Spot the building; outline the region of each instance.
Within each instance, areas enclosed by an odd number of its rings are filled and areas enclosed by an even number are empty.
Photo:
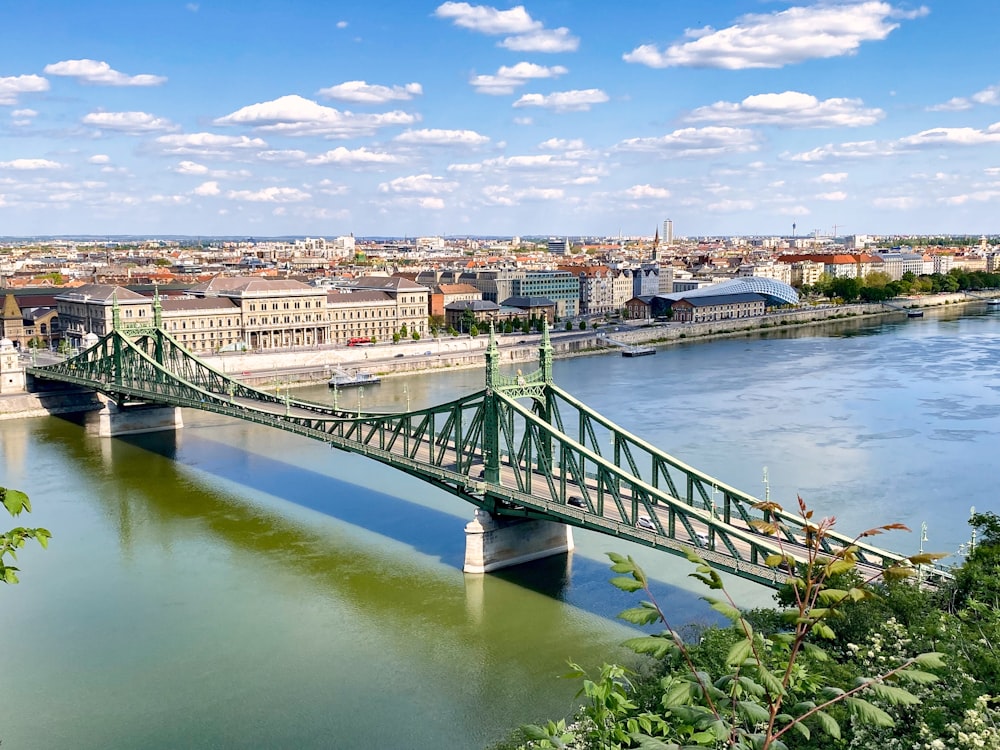
[[[580,288],[578,279],[574,274],[563,270],[555,271],[526,271],[521,273],[512,286],[514,292],[508,296],[531,297],[545,297],[556,303],[556,314],[559,318],[574,317],[580,314]]]
[[[389,277],[367,276],[355,280],[348,287],[355,291],[379,291],[388,295],[394,306],[394,314],[395,332],[400,331],[405,327],[408,334],[417,333],[421,336],[427,335],[428,298],[430,291],[427,287],[408,279],[396,276]]]
[[[255,350],[328,344],[330,340],[330,330],[326,307],[326,294],[323,290],[292,279],[266,279],[254,277],[219,277],[190,288],[189,293],[195,297],[228,299],[239,309],[244,345]],[[164,309],[164,324],[171,333],[181,333],[178,337],[182,343],[190,343],[195,351],[212,350],[207,344],[211,337],[202,335],[210,331],[230,328],[217,319],[210,324],[208,318],[225,317],[227,308],[221,304],[214,306],[205,305],[203,319],[196,320],[197,338],[184,329],[176,329],[173,322],[187,322],[192,310],[174,309],[169,314]]]
[[[532,318],[540,318],[544,317],[550,325],[554,322],[556,311],[556,306],[555,302],[547,298],[541,297],[534,297],[516,296],[506,299],[502,304],[503,307],[514,308],[521,311],[521,317]]]
[[[648,319],[652,317],[652,305],[653,295],[644,295],[640,296],[636,296],[627,301],[625,305],[626,315],[628,319]]]
[[[557,238],[553,239],[549,239],[547,244],[548,252],[554,255],[569,255],[572,251],[572,246],[568,239],[569,238]]]
[[[666,219],[663,223],[662,243],[667,246],[673,245],[673,223],[671,219]]]
[[[695,323],[753,317],[763,315],[765,311],[765,298],[761,295],[752,293],[697,296],[677,300],[672,303],[673,320],[677,322],[691,322]]]
[[[119,286],[100,284],[88,284],[67,291],[55,297],[63,336],[73,348],[80,348],[87,333],[102,337],[112,330],[113,308],[117,303],[122,322],[151,325],[153,321],[153,299]]]
[[[431,288],[428,297],[428,315],[445,317],[445,308],[453,302],[483,300],[482,292],[470,284],[461,283],[459,284],[438,284]]]
[[[7,294],[4,299],[0,324],[0,339],[10,340],[13,345],[21,349],[32,346],[43,346],[50,349],[60,338],[60,325],[57,309],[53,307],[43,306],[21,308],[14,294]]]
[[[445,309],[445,316],[446,324],[451,328],[462,333],[470,333],[468,322],[470,317],[480,331],[485,331],[491,323],[497,328],[508,321],[512,321],[516,319],[525,319],[529,317],[522,309],[499,305],[493,302],[481,300],[465,300],[449,303]]]

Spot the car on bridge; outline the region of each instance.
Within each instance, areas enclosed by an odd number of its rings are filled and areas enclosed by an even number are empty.
[[[647,530],[653,531],[657,531],[656,527],[654,523],[651,518],[645,515],[640,515],[637,520],[636,525],[641,528]]]
[[[583,508],[587,507],[585,502],[583,498],[579,496],[575,495],[570,495],[567,501],[569,505],[576,507]]]

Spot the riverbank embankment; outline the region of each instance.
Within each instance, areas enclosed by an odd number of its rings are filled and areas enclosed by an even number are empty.
[[[358,347],[331,347],[269,352],[238,352],[200,357],[210,366],[246,384],[267,389],[327,382],[336,372],[365,372],[384,377],[438,370],[484,367],[488,336],[446,337]],[[982,301],[960,293],[892,301],[893,308],[880,304],[827,305],[773,311],[762,317],[695,323],[610,324],[581,331],[552,330],[553,357],[560,358],[598,354],[619,350],[621,346],[647,345],[660,346],[752,334],[758,332],[826,324],[840,320],[905,315],[907,308],[973,305]],[[0,396],[0,419],[97,410],[102,406],[93,392],[76,388],[58,389]],[[521,362],[532,368],[538,357],[540,334],[513,334],[499,337],[502,364],[516,368]]]

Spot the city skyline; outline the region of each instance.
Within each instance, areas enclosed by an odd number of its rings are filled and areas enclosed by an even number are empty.
[[[994,210],[1000,197],[1000,79],[991,63],[990,30],[1000,11],[985,4],[884,2],[758,2],[586,4],[549,1],[497,6],[455,2],[313,3],[153,2],[138,4],[111,1],[5,4],[0,20],[12,33],[0,56],[0,235],[410,236],[423,235],[651,235],[669,216],[676,236],[775,235],[846,234],[995,234]]]

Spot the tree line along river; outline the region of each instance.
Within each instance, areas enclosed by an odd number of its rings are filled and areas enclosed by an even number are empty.
[[[275,430],[189,410],[181,431],[110,440],[96,438],[79,419],[54,417],[0,422],[3,484],[29,492],[35,512],[19,523],[44,526],[54,533],[49,550],[28,549],[19,556],[22,585],[3,588],[0,612],[8,676],[0,729],[5,748],[147,748],[481,748],[519,724],[571,712],[576,683],[558,680],[568,658],[590,667],[622,656],[617,646],[631,631],[613,617],[629,600],[609,584],[605,550],[634,554],[655,578],[675,624],[713,621],[682,559],[579,530],[576,553],[483,577],[463,576],[464,532],[473,507],[390,468]],[[848,533],[899,520],[915,531],[877,538],[881,545],[916,552],[921,522],[928,522],[927,549],[954,552],[968,539],[968,507],[998,511],[991,470],[1000,426],[1000,313],[974,307],[932,311],[920,320],[849,321],[816,328],[673,346],[636,360],[607,355],[556,361],[554,378],[563,387],[628,430],[729,484],[762,496],[762,467],[768,466],[771,498],[791,506],[797,494]],[[388,379],[364,392],[364,408],[421,406],[482,387],[482,369]],[[741,605],[766,605],[771,593],[747,582],[731,582]],[[300,389],[303,398],[333,401],[325,386]]]

